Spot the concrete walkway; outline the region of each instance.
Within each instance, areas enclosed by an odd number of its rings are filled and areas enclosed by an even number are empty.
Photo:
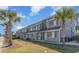
[[[67,42],[64,44],[68,45],[72,45],[79,46],[79,42],[75,41],[70,41],[72,42]]]
[[[2,48],[3,44],[4,37],[0,37],[0,52],[2,52],[1,46]]]

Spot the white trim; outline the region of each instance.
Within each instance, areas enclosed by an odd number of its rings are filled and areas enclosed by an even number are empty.
[[[47,22],[55,19],[52,18],[48,20],[45,21]]]
[[[47,30],[43,32],[48,32],[51,31],[49,32],[54,31],[60,31],[61,29],[62,28],[58,29],[52,30]]]
[[[52,32],[52,38],[55,38],[55,32]]]
[[[58,41],[59,45],[61,42],[60,43],[61,39],[60,38],[61,38],[60,34],[61,36],[61,31],[59,31],[59,43]]]
[[[44,36],[46,41],[47,36],[47,32],[46,31]]]

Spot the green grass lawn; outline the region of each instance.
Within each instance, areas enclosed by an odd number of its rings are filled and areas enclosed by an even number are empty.
[[[53,49],[51,49],[47,47],[42,46],[31,42],[19,40],[13,40],[13,46],[9,47],[2,48],[2,52],[12,53],[10,52],[15,53],[35,53],[33,52],[37,53],[40,52],[38,53],[45,52],[55,52],[56,54],[57,51]]]
[[[18,40],[13,40],[13,46],[9,47],[2,48],[2,52],[5,53],[5,52],[10,53],[35,53],[33,52],[38,53],[71,53],[78,52],[79,51],[79,47],[78,46],[74,46],[64,45],[65,46],[60,45],[52,44],[40,42],[30,41],[25,41],[17,39]]]

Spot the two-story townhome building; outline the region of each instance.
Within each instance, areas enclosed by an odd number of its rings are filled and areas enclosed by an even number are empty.
[[[27,40],[28,37],[31,41],[32,40],[44,42],[46,42],[53,43],[60,44],[62,40],[61,39],[61,23],[57,20],[53,19],[53,17],[50,17],[41,21],[31,25],[23,28],[17,31],[16,34],[17,36],[23,39]],[[68,38],[72,38],[75,34],[75,19],[74,21],[70,20],[66,20],[68,21],[65,21],[65,32],[64,32],[66,40],[65,38],[66,43]],[[74,22],[74,23],[73,24],[73,22]]]

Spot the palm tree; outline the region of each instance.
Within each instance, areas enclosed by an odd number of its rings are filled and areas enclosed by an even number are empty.
[[[6,39],[4,43],[4,45],[6,41],[7,45],[5,46],[9,46],[12,45],[12,29],[13,23],[20,22],[20,17],[17,17],[17,13],[13,11],[7,10],[0,10],[0,20],[3,21],[3,24],[2,24],[5,28],[5,39]]]
[[[77,14],[74,9],[70,8],[69,7],[68,13],[69,15],[68,16],[71,21],[71,36],[71,38],[73,33],[72,32],[73,32],[72,29],[75,30],[76,29],[75,26],[76,28],[74,20],[76,20],[78,18],[77,15]],[[72,39],[74,39],[73,37]],[[75,28],[72,28],[73,27]]]
[[[72,19],[75,14],[75,11],[72,9],[68,7],[64,7],[60,10],[56,11],[56,14],[54,15],[54,19],[59,20],[61,24],[61,29],[62,27],[61,32],[62,40],[63,46],[65,43],[65,38],[64,40],[65,36],[64,34],[65,30],[65,21],[71,19]]]
[[[77,31],[78,29],[79,31],[79,26],[78,22],[79,24],[78,16],[79,18],[79,13],[77,13],[76,16],[76,23],[77,21],[76,26],[76,33]]]

